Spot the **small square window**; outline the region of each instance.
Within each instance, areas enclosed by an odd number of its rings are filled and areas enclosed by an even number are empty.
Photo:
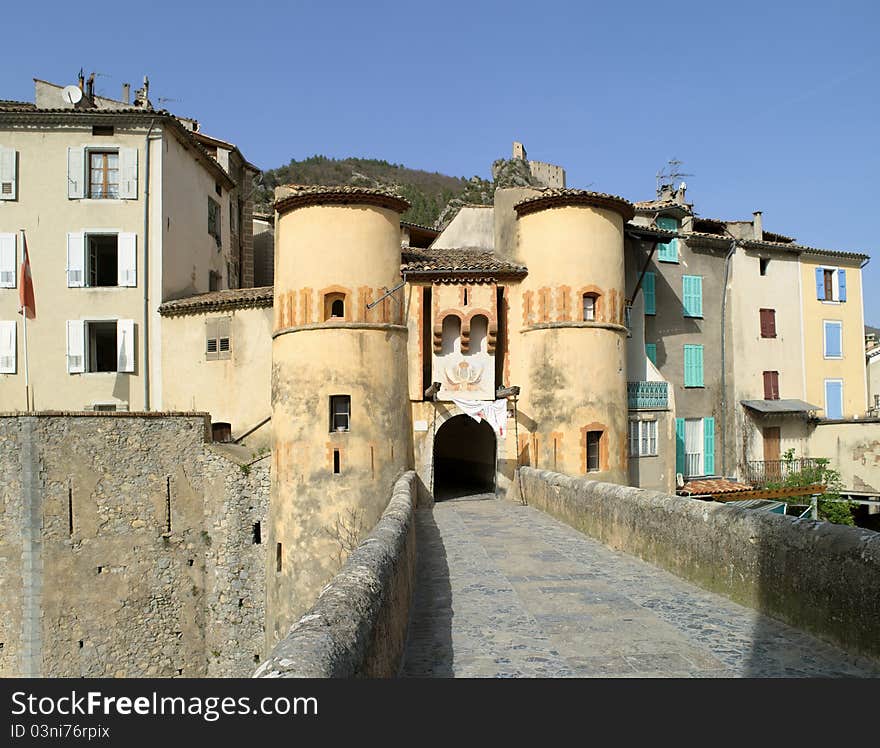
[[[770,258],[759,258],[759,270],[761,276],[766,276],[770,261]]]
[[[114,136],[114,126],[110,125],[94,125],[92,128],[92,136]]]
[[[596,317],[596,295],[592,294],[584,294],[583,299],[583,321],[595,321]]]
[[[230,359],[231,355],[231,317],[220,317],[206,320],[206,360]]]
[[[350,426],[351,398],[347,395],[334,395],[330,397],[330,432],[346,432],[350,431]]]

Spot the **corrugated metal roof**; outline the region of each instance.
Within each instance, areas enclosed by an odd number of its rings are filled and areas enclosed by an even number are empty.
[[[798,399],[779,399],[775,400],[745,400],[741,401],[742,405],[755,411],[766,414],[776,414],[806,412],[821,410],[820,406],[813,405]]]

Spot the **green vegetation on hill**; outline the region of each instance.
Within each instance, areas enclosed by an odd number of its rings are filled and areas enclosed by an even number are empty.
[[[371,187],[394,187],[413,206],[402,216],[403,220],[427,226],[433,226],[450,201],[460,205],[466,202],[484,204],[490,203],[494,192],[491,182],[475,177],[471,180],[408,168],[400,164],[393,164],[383,160],[355,158],[335,159],[319,155],[299,161],[292,159],[288,165],[265,171],[261,182],[254,194],[255,209],[268,211],[273,201],[274,188],[283,184],[340,185]]]

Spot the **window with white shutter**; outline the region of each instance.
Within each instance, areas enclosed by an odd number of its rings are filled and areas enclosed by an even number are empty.
[[[15,150],[8,147],[0,146],[0,200],[17,200],[17,154]]]
[[[16,374],[16,332],[17,328],[16,321],[12,320],[0,320],[0,374]]]
[[[227,317],[219,317],[206,320],[206,360],[230,359],[231,355],[231,318]]]
[[[85,179],[86,175],[85,162],[85,150],[82,146],[68,147],[68,198],[72,199],[85,198]]]
[[[13,233],[4,233],[0,235],[0,288],[16,288],[17,262],[17,236]]]
[[[67,287],[83,287],[85,284],[85,235],[81,232],[67,233]]]
[[[85,371],[85,329],[86,323],[81,320],[67,320],[67,369],[69,373],[81,373]]]
[[[137,286],[136,267],[136,234],[123,232],[118,235],[118,249],[117,268],[118,276],[117,280],[119,286],[133,287]]]
[[[117,321],[117,332],[116,336],[117,352],[117,372],[135,372],[134,336],[134,321],[127,319],[121,319]]]
[[[119,166],[120,172],[119,191],[118,196],[122,199],[137,199],[138,193],[138,152],[136,148],[119,148]]]

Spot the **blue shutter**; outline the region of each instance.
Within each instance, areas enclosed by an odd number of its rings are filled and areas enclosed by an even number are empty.
[[[684,387],[704,387],[703,364],[703,345],[684,345]]]
[[[654,272],[645,272],[643,280],[643,290],[644,298],[645,314],[656,315],[656,277]]]
[[[714,417],[707,417],[703,419],[704,439],[704,475],[715,475],[715,421]]]
[[[646,343],[645,348],[646,354],[648,359],[656,366],[657,352],[657,343]]]
[[[658,259],[662,261],[673,262],[678,262],[678,240],[676,238],[664,243],[658,243]],[[661,228],[670,231],[678,232],[679,227],[677,219],[670,217],[657,217],[656,224]]]
[[[824,351],[824,357],[829,358],[840,358],[842,355],[841,335],[843,326],[836,322],[824,322],[824,329],[825,342]]]
[[[676,436],[676,473],[684,474],[685,468],[685,420],[682,418],[676,418],[675,424]]]
[[[839,301],[844,302],[846,301],[846,271],[842,268],[838,270],[839,292]]]
[[[702,317],[702,276],[683,276],[683,314],[687,317]]]
[[[698,344],[695,348],[695,361],[696,379],[697,383],[696,386],[703,387],[704,385],[704,375],[703,352],[703,346]]]
[[[841,419],[843,416],[842,399],[842,381],[825,380],[825,417],[831,419]]]
[[[816,292],[818,300],[825,300],[824,283],[824,277],[823,268],[816,268]]]

